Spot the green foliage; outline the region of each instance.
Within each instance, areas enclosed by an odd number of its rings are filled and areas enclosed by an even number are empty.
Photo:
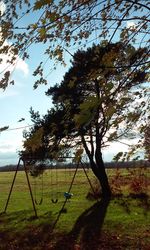
[[[95,112],[97,108],[99,105],[99,101],[97,97],[95,96],[90,96],[86,98],[84,102],[80,104],[79,109],[80,109],[79,114],[75,114],[74,119],[77,126],[79,129],[82,126],[86,126],[88,124],[93,120],[95,116]]]
[[[75,161],[77,163],[81,161],[82,157],[84,151],[83,148],[79,148],[75,153],[74,163]]]
[[[43,129],[42,127],[37,130],[36,131],[32,137],[32,138],[27,139],[24,143],[24,147],[26,148],[27,152],[31,150],[33,152],[35,152],[37,148],[38,148],[42,145]]]
[[[95,45],[85,51],[80,50],[75,53],[72,62],[72,66],[64,76],[64,78],[60,85],[56,84],[47,91],[47,95],[51,95],[54,106],[42,119],[39,115],[31,111],[32,119],[35,125],[28,134],[27,139],[24,145],[26,151],[29,147],[35,151],[43,147],[48,157],[57,157],[62,153],[67,154],[75,151],[79,149],[82,144],[85,152],[90,160],[95,160],[95,152],[101,153],[102,148],[104,145],[104,138],[106,143],[129,136],[135,138],[136,134],[131,132],[141,121],[145,119],[147,112],[146,102],[143,101],[143,92],[140,91],[141,89],[145,91],[148,88],[143,84],[147,79],[147,72],[142,71],[142,65],[132,72],[132,67],[138,60],[142,53],[147,53],[147,48],[139,50],[130,45],[125,45],[121,42],[112,44]],[[127,154],[119,153],[114,160],[126,159]],[[120,69],[122,62],[132,66],[124,70],[124,68]],[[125,77],[128,73],[131,77]],[[134,153],[132,148],[130,153]],[[107,67],[109,63],[110,68]],[[138,74],[139,79],[136,78]],[[107,135],[107,141],[105,137]]]
[[[30,168],[29,173],[30,171],[30,175],[34,177],[38,177],[38,176],[42,175],[45,169],[45,165],[40,163],[36,165],[31,165]]]
[[[37,10],[43,8],[47,5],[50,5],[52,1],[53,0],[43,0],[41,1],[37,0],[34,5],[34,10]]]
[[[118,162],[123,155],[123,152],[118,152],[117,155],[114,156],[113,160],[117,162],[117,160]]]

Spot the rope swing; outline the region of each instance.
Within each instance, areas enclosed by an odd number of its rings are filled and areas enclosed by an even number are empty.
[[[41,205],[43,202],[43,175],[42,173],[41,182],[41,197],[39,201],[38,202],[37,195],[37,184],[36,179],[37,177],[34,178],[34,198],[35,196],[34,200],[36,205]]]
[[[30,171],[31,176],[33,176],[34,180],[34,200],[36,205],[41,205],[43,202],[43,195],[44,183],[43,179],[44,165],[42,164],[40,164],[36,166],[34,164],[33,168]],[[39,186],[40,184],[40,195],[41,197],[38,201],[37,194],[37,178],[39,178],[41,180]]]
[[[51,166],[51,168],[50,172],[51,170],[51,184],[52,196],[51,201],[54,205],[55,204],[58,202],[58,189],[57,191],[58,187],[58,175],[57,170],[57,166],[56,164],[54,169],[53,170]],[[53,175],[55,175],[55,180],[53,180]],[[53,186],[57,187],[56,188],[54,191]]]

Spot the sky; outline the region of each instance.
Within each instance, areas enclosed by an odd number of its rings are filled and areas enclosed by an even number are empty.
[[[44,115],[48,109],[52,106],[51,99],[45,95],[45,91],[47,90],[48,86],[39,86],[39,88],[33,91],[34,78],[32,75],[33,71],[32,67],[33,67],[33,60],[31,67],[30,63],[22,61],[20,58],[19,61],[12,76],[15,81],[14,85],[10,86],[4,91],[0,89],[0,112],[1,116],[0,123],[0,127],[9,126],[9,129],[0,133],[0,166],[11,164],[16,164],[18,156],[18,151],[22,149],[23,138],[22,134],[26,126],[29,126],[33,123],[31,123],[29,111],[31,106],[35,111],[39,111],[40,115]],[[60,82],[64,74],[65,70],[61,67],[59,67],[59,74],[54,73],[50,75],[51,87],[55,82]],[[18,121],[22,118],[26,119],[21,122]]]
[[[28,126],[32,125],[29,112],[31,106],[35,111],[39,111],[41,115],[44,115],[48,109],[52,107],[51,99],[45,95],[45,91],[56,83],[60,83],[65,73],[70,65],[70,57],[66,52],[67,62],[67,67],[65,67],[58,65],[56,70],[51,72],[51,68],[46,69],[48,73],[48,86],[40,86],[35,90],[33,90],[33,85],[35,80],[33,76],[33,70],[37,67],[41,57],[42,57],[42,47],[38,47],[38,49],[35,45],[28,49],[30,53],[30,58],[27,62],[18,57],[17,63],[14,68],[9,67],[12,71],[11,78],[15,80],[15,85],[8,86],[5,91],[0,90],[0,128],[5,126],[9,126],[9,129],[0,133],[0,166],[11,164],[16,164],[18,160],[18,151],[22,150],[23,138],[22,134],[25,128],[28,129]],[[103,153],[105,161],[111,161],[113,156],[118,152],[123,151],[127,151],[128,147],[127,145],[118,142],[114,142],[114,143],[107,147],[105,149]],[[7,56],[2,64],[0,64],[0,72],[8,66],[7,62],[6,64]],[[127,22],[126,26],[134,26],[134,22]],[[6,6],[0,5],[1,10],[4,11]],[[28,20],[22,20],[22,24],[26,24]],[[22,118],[26,119],[21,122],[18,121]],[[126,140],[123,141],[129,144],[130,142]]]

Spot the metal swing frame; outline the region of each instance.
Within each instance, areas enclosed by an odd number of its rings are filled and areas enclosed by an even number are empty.
[[[94,194],[95,192],[95,191],[93,187],[89,177],[85,168],[83,161],[80,159],[79,159],[76,164],[76,167],[74,172],[73,177],[69,186],[68,191],[64,192],[68,194],[69,195],[64,196],[65,198],[64,204],[65,203],[64,205],[63,205],[61,210],[63,210],[67,201],[72,197],[69,198],[70,194],[71,196],[71,191],[76,175],[79,168],[80,163],[81,165],[83,170],[86,177],[93,192]],[[52,198],[51,201],[54,205],[55,204],[58,202],[58,198]],[[61,157],[58,159],[75,159],[75,157]],[[57,168],[56,169],[57,171]]]
[[[77,173],[79,169],[79,165],[81,164],[83,170],[88,181],[91,188],[94,194],[95,192],[95,191],[88,175],[83,162],[82,163],[81,159],[79,159],[76,164],[76,167],[74,172],[73,177],[72,179],[69,187],[67,193],[70,194],[71,192],[72,187]],[[54,223],[52,227],[52,232],[55,229],[56,225],[59,220],[59,219],[65,208],[65,206],[68,200],[68,197],[66,196],[62,206]],[[75,158],[73,157],[68,157],[71,158]],[[97,200],[98,202],[98,199]]]
[[[33,205],[33,209],[35,214],[35,217],[38,217],[37,214],[35,203],[33,196],[33,194],[29,178],[27,169],[25,161],[25,159],[21,158],[20,157],[15,171],[15,172],[12,183],[10,189],[7,200],[5,206],[3,213],[6,213],[10,199],[12,193],[16,178],[20,165],[21,161],[23,162],[23,166],[25,173],[27,181],[28,186],[31,199],[32,205]]]
[[[21,161],[23,162],[23,166],[25,173],[29,190],[30,195],[32,204],[33,206],[34,213],[36,218],[38,217],[36,208],[36,204],[37,204],[35,200],[34,199],[32,190],[30,182],[26,165],[26,160],[28,159],[20,157],[17,165],[13,179],[8,196],[4,209],[3,213],[6,213],[9,203],[10,199],[12,193],[16,178],[20,165]],[[88,181],[93,192],[94,194],[94,189],[90,180],[87,173],[83,163],[80,158],[80,160],[77,163],[73,177],[67,192],[69,194],[71,191],[76,175],[79,168],[80,163],[83,169]],[[60,216],[63,211],[68,200],[68,198],[66,197],[61,209],[55,222],[53,226],[53,228],[55,227],[58,221]],[[58,199],[51,199],[52,203],[57,203],[58,201]],[[39,206],[42,203],[43,199],[42,198],[38,204]],[[71,158],[75,158],[73,157],[68,157]]]

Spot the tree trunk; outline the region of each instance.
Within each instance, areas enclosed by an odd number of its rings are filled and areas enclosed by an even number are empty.
[[[108,180],[107,173],[106,175],[105,167],[102,157],[99,155],[98,161],[96,158],[96,161],[98,169],[98,178],[100,182],[102,190],[102,193],[103,197],[109,198],[111,195],[111,191],[110,186]]]
[[[91,168],[94,174],[98,179],[100,183],[100,185],[102,189],[102,197],[105,199],[109,199],[111,196],[111,191],[108,180],[107,175],[105,169],[104,163],[102,158],[102,154],[100,148],[100,144],[98,140],[97,143],[98,147],[97,145],[95,152],[95,162],[94,159],[93,154],[91,154],[90,150],[89,150],[83,135],[81,135],[83,145],[87,155],[89,159]]]
[[[99,156],[96,157],[96,162],[92,161],[90,161],[91,167],[93,172],[98,179],[99,180],[102,191],[102,196],[103,198],[108,199],[111,197],[111,191],[110,186],[108,180],[107,174],[106,173],[104,164],[101,153],[100,152]]]

